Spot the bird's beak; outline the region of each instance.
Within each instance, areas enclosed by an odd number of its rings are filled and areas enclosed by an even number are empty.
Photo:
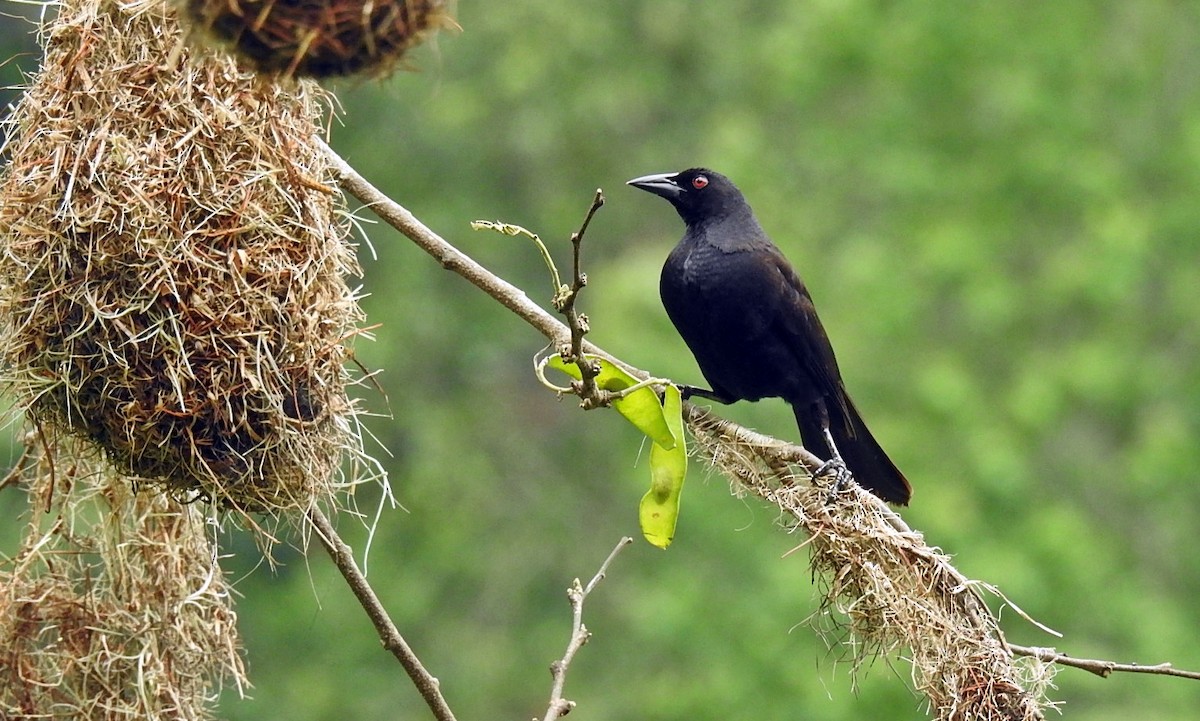
[[[632,186],[671,200],[679,197],[682,191],[681,187],[674,180],[676,173],[664,173],[643,176],[627,181],[627,185]]]

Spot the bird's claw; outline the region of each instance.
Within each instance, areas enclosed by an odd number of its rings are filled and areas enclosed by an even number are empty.
[[[852,478],[852,475],[842,459],[836,456],[821,465],[813,474],[814,478],[830,477],[834,480],[830,487],[827,501],[831,503],[838,494],[845,489]]]

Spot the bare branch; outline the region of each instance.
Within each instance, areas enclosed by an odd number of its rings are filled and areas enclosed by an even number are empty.
[[[1081,669],[1105,678],[1116,672],[1150,674],[1171,676],[1196,680],[1200,680],[1200,672],[1177,669],[1169,662],[1150,666],[1133,663],[1119,663],[1102,660],[1075,658],[1059,652],[1052,648],[1029,647],[1010,644],[1009,647],[1014,655],[1036,658],[1041,661]]]
[[[632,543],[633,539],[629,537],[622,537],[590,581],[584,586],[577,577],[567,592],[572,607],[573,617],[572,633],[563,657],[551,664],[553,683],[549,705],[542,721],[554,721],[570,712],[574,708],[575,703],[563,697],[566,675],[573,658],[582,646],[589,640],[590,634],[582,620],[583,606],[586,599],[607,573],[607,569],[621,550]]]
[[[320,508],[314,506],[308,511],[308,516],[317,533],[318,538],[345,579],[377,630],[383,647],[396,657],[438,721],[455,721],[455,717],[440,691],[439,681],[427,671],[395,626],[387,612],[355,562],[351,548],[341,539],[327,517]]]
[[[586,283],[586,278],[581,269],[581,255],[580,248],[583,237],[594,215],[606,203],[602,190],[598,188],[595,193],[593,200],[578,231],[572,234],[571,239],[573,247],[573,288],[579,291]]]

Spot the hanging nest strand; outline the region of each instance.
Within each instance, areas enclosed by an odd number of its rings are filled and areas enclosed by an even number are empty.
[[[408,50],[422,42],[438,29],[457,28],[444,0],[186,0],[186,17],[200,39],[210,38],[227,47],[243,62],[259,71],[320,78],[358,74],[382,75],[394,70]]]
[[[814,579],[823,596],[821,608],[809,621],[828,642],[845,644],[855,673],[875,658],[908,654],[914,688],[926,696],[932,715],[941,721],[1040,721],[1049,702],[1045,698],[1055,667],[1032,658],[1015,658],[1008,648],[998,624],[979,593],[979,586],[956,571],[945,554],[926,545],[921,534],[912,530],[882,502],[853,483],[834,496],[826,479],[813,482],[806,470],[795,471],[789,445],[752,433],[695,409],[688,421],[701,455],[731,480],[736,493],[751,493],[779,506],[785,526],[806,536]]]
[[[16,554],[0,563],[0,719],[83,719],[106,721],[156,719],[207,720],[223,687],[247,688],[230,588],[222,573],[199,506],[182,507],[161,496],[138,494],[91,450],[80,447],[74,466],[57,469],[44,457],[33,461],[20,480],[30,502],[24,541]]]
[[[65,429],[99,444],[120,472],[164,488],[182,500],[209,499],[243,511],[306,509],[376,466],[362,453],[345,363],[361,312],[345,277],[359,274],[341,196],[331,189],[326,162],[312,140],[331,111],[329,98],[310,80],[282,85],[239,72],[230,58],[196,54],[183,45],[174,10],[162,1],[66,0],[43,33],[46,61],[8,121],[8,165],[0,176],[0,370],[16,401],[37,423]],[[346,476],[340,469],[344,454],[361,461]]]

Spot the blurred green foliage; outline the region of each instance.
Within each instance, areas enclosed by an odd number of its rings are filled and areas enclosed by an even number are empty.
[[[1057,646],[1075,655],[1200,668],[1200,557],[1190,545],[1200,524],[1200,202],[1200,5],[1180,2],[772,2],[459,0],[460,34],[443,34],[413,59],[423,72],[337,87],[346,113],[331,142],[361,172],[457,245],[547,305],[553,288],[529,243],[468,230],[474,218],[509,220],[541,234],[563,263],[596,186],[609,196],[584,243],[591,339],[642,369],[689,383],[701,376],[657,303],[657,269],[683,229],[669,207],[621,185],[632,176],[705,164],[732,176],[810,285],[857,404],[915,488],[905,519],[950,553],[965,573],[995,584],[1028,612],[1066,635],[1058,642],[1006,611],[1005,626],[1013,642]],[[637,507],[647,473],[640,435],[610,411],[585,414],[537,386],[530,368],[544,339],[385,227],[371,226],[363,249],[365,304],[378,340],[356,346],[388,395],[365,394],[381,417],[368,419],[403,509],[384,512],[369,558],[370,579],[463,720],[541,716],[550,687],[546,666],[566,645],[570,619],[564,592],[573,576],[589,577],[622,534],[637,535]],[[779,532],[771,509],[730,498],[724,480],[693,464],[675,543],[664,553],[640,541],[620,556],[585,611],[594,637],[573,666],[566,691],[588,719],[923,719],[922,700],[907,690],[904,661],[880,661],[853,684],[840,647],[829,649],[802,623],[817,607],[803,552],[780,558],[803,540]],[[220,713],[231,720],[424,718],[427,713],[325,557],[284,550],[276,572],[257,566],[251,540],[229,534],[254,700],[226,691]],[[1194,719],[1200,698],[1196,682],[1124,675],[1105,680],[1065,668],[1053,693],[1072,720]],[[718,409],[765,432],[796,439],[789,411],[780,401]],[[346,538],[361,549],[367,532],[343,516]],[[379,499],[364,492],[357,502],[370,515]],[[0,508],[13,517],[13,492],[3,492]]]

